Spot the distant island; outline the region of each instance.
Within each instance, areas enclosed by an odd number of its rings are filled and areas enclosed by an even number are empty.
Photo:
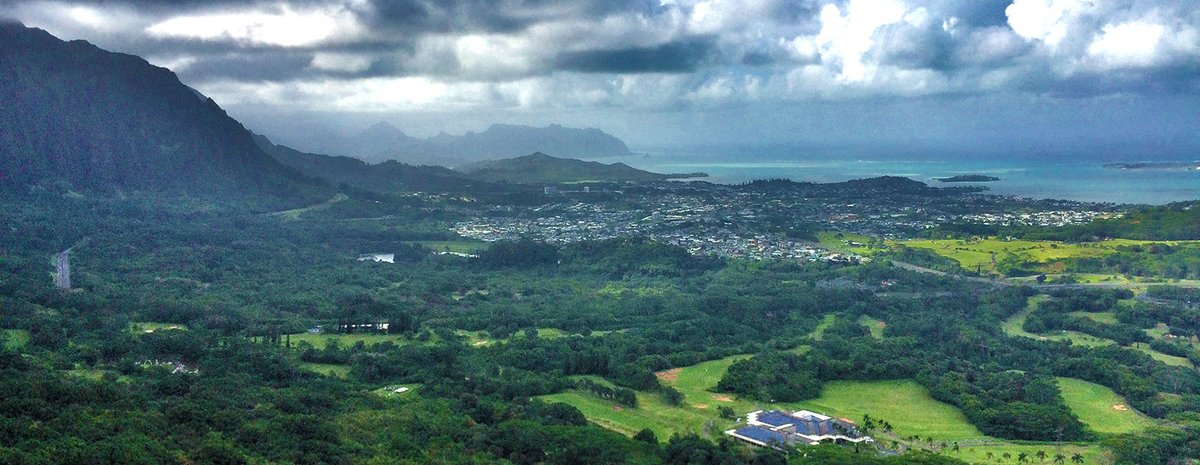
[[[948,183],[977,182],[992,182],[1001,180],[997,177],[977,174],[972,174],[968,175],[960,175],[943,178],[933,178],[939,182]]]
[[[456,169],[473,179],[494,182],[504,182],[522,184],[531,184],[588,181],[608,182],[645,181],[707,177],[707,173],[662,174],[637,169],[622,163],[606,164],[567,158],[558,158],[539,152],[515,158],[477,162]]]
[[[1200,170],[1200,162],[1135,162],[1133,163],[1111,163],[1103,165],[1106,168],[1129,170]]]

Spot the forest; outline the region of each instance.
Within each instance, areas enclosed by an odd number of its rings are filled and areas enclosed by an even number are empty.
[[[789,402],[812,398],[830,381],[914,379],[936,399],[961,409],[967,420],[986,435],[1014,440],[1102,442],[1120,463],[1156,463],[1193,454],[1200,401],[1200,374],[1118,346],[1090,347],[1013,337],[1000,330],[1001,322],[1023,311],[1037,291],[1026,287],[994,287],[894,268],[883,259],[860,265],[720,259],[637,238],[559,245],[531,242],[494,243],[475,259],[434,254],[419,241],[448,239],[437,221],[455,215],[452,201],[426,198],[379,221],[344,221],[338,206],[293,220],[241,213],[237,208],[135,198],[116,201],[35,192],[37,202],[7,202],[4,211],[11,233],[0,238],[0,323],[7,339],[0,361],[4,405],[0,411],[0,463],[713,463],[957,463],[955,456],[916,451],[888,457],[834,446],[802,451],[753,448],[701,434],[658,438],[648,429],[630,438],[592,424],[573,406],[536,399],[572,389],[636,410],[643,391],[680,403],[681,393],[657,379],[655,372],[740,354],[755,355],[732,365],[716,388],[748,399]],[[1195,335],[1196,296],[1165,287],[1130,305],[1127,291],[1060,291],[1046,297],[1024,322],[1030,333],[1069,328],[1126,343],[1151,343],[1142,330],[1164,321],[1176,335]],[[1165,426],[1131,438],[1094,433],[1066,406],[1053,377],[1072,377],[1107,386]],[[50,254],[72,246],[73,290],[55,290],[48,276]],[[1162,351],[1200,360],[1191,344],[1156,342]],[[889,322],[879,338],[855,320],[867,315]],[[1115,311],[1118,322],[1101,324],[1071,313]],[[394,252],[395,264],[357,261],[360,253]],[[388,395],[386,386],[412,386],[414,395]],[[836,317],[818,339],[810,336],[829,314]],[[311,367],[345,367],[342,376],[327,376]],[[390,208],[347,203],[347,209]]]

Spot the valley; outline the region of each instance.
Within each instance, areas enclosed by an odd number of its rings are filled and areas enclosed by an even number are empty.
[[[375,126],[356,144],[378,163],[291,149],[255,134],[165,67],[15,23],[1,22],[0,98],[0,162],[0,464],[140,464],[747,465],[1177,464],[1195,462],[1200,450],[1200,202],[1130,205],[993,195],[979,186],[936,187],[907,177],[884,175],[829,184],[770,178],[727,185],[564,157],[581,150],[628,155],[624,142],[600,130],[502,125],[460,136],[411,137],[390,126]],[[646,66],[694,47],[605,52]],[[399,150],[451,164],[459,169],[403,163]],[[554,59],[583,74],[592,63],[567,53]],[[297,58],[307,74],[330,64],[329,56]],[[750,424],[762,440],[725,433]]]

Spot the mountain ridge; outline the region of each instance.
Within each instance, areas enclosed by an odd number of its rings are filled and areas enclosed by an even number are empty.
[[[650,181],[685,178],[706,177],[706,173],[667,174],[655,173],[634,168],[622,163],[605,164],[598,162],[556,157],[540,152],[536,152],[525,156],[496,160],[481,161],[459,167],[457,170],[473,178],[487,181],[526,184],[554,183],[584,181],[620,182],[625,181]]]
[[[325,195],[329,188],[283,165],[257,147],[248,130],[213,101],[182,83],[174,73],[133,55],[107,51],[83,40],[64,41],[45,31],[10,21],[0,22],[0,102],[0,176],[0,190],[16,191],[36,185],[60,190],[177,192],[218,199],[238,197],[262,203],[265,198],[290,199],[287,203],[310,200]]]
[[[624,141],[597,128],[573,128],[554,123],[543,127],[497,123],[480,132],[469,131],[461,135],[439,134],[425,138],[413,137],[387,122],[379,122],[348,137],[330,138],[308,144],[302,151],[354,157],[372,163],[394,160],[413,165],[432,165],[456,167],[483,160],[511,158],[536,152],[553,153],[559,156],[577,158],[628,156],[633,154]]]

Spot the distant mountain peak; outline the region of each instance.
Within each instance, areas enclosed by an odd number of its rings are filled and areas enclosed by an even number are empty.
[[[403,131],[390,123],[385,121],[381,121],[370,126],[359,133],[358,137],[401,137],[399,138],[409,137]]]
[[[622,163],[607,164],[596,162],[550,156],[540,151],[528,155],[500,160],[486,160],[462,166],[458,170],[473,178],[485,181],[530,184],[584,181],[620,182],[625,181],[649,181],[679,178],[707,176],[701,172],[681,175],[660,174],[636,169]]]

